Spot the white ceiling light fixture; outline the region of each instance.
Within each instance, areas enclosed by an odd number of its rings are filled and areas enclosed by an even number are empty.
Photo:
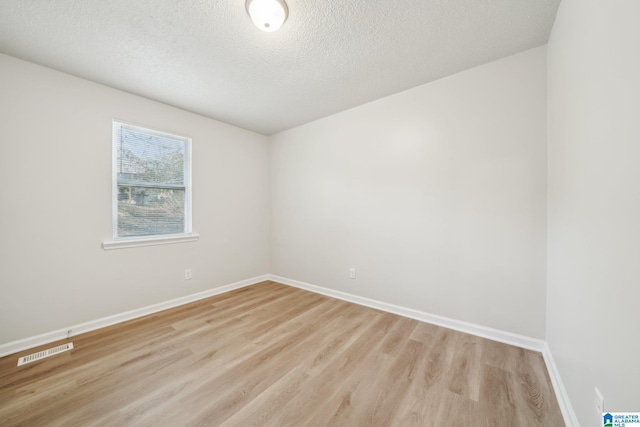
[[[273,32],[279,29],[287,19],[288,15],[288,7],[284,0],[246,0],[246,9],[254,24],[263,31],[268,32]]]

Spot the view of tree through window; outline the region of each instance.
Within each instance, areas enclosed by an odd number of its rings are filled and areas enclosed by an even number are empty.
[[[116,237],[143,236],[186,233],[186,208],[187,199],[188,167],[190,143],[188,139],[169,135],[141,128],[114,122],[114,152],[117,156],[115,168],[117,176],[117,224]]]

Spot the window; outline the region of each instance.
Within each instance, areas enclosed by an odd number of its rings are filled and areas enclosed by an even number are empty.
[[[128,238],[138,240],[162,237],[169,243],[172,237],[183,237],[191,233],[191,139],[114,121],[113,129],[113,239]],[[104,249],[110,249],[114,242],[105,242]]]

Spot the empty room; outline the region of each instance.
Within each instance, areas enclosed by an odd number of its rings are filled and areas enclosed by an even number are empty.
[[[357,0],[200,0],[196,1],[108,0],[0,0],[0,175],[3,179],[0,219],[0,426],[621,426],[640,422],[640,55],[640,2],[633,0]]]

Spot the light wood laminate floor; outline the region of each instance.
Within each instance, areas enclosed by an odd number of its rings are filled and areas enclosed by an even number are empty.
[[[74,350],[16,368],[17,357],[60,344],[64,341],[0,359],[0,426],[365,426],[564,426],[562,418],[541,354],[304,291],[273,282],[266,282],[72,338]]]

